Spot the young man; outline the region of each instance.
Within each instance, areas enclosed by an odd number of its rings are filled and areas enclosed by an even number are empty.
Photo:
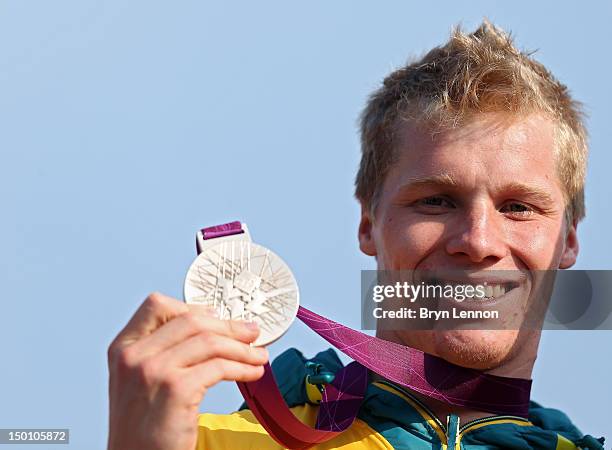
[[[577,224],[584,216],[584,187],[587,152],[586,134],[579,107],[566,90],[542,65],[517,50],[505,33],[486,22],[471,35],[456,31],[446,45],[434,49],[420,60],[390,74],[369,100],[362,116],[362,160],[356,182],[356,195],[363,208],[358,239],[362,252],[375,257],[379,270],[465,270],[475,274],[498,269],[525,272],[572,267],[578,254]],[[280,449],[246,408],[231,415],[197,414],[200,402],[207,390],[221,380],[252,381],[262,376],[267,350],[248,346],[259,333],[246,323],[216,320],[209,311],[157,294],[150,295],[109,348],[110,386],[110,418],[109,449]],[[578,431],[563,413],[531,403],[529,420],[452,406],[401,388],[373,373],[358,418],[349,429],[316,449],[407,448],[484,448],[541,449],[603,448],[600,443]],[[477,330],[453,329],[429,331],[377,331],[379,337],[438,356],[456,365],[516,378],[530,379],[539,337],[536,331],[521,341],[519,330]],[[313,426],[318,407],[311,391],[304,387],[305,360],[298,350],[289,350],[278,358],[273,367],[286,401],[296,416]],[[312,358],[333,372],[342,365],[331,349]],[[454,415],[465,425],[450,435],[446,417]]]

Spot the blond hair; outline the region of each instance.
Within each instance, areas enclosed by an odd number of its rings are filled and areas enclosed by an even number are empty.
[[[492,112],[505,112],[517,117],[528,113],[543,113],[555,123],[555,153],[559,179],[564,189],[566,214],[569,224],[585,216],[584,193],[588,147],[583,111],[580,103],[572,99],[566,86],[561,83],[540,63],[515,47],[509,34],[485,20],[474,33],[466,34],[457,26],[447,43],[430,51],[423,57],[395,71],[385,78],[383,85],[371,95],[361,116],[361,137],[362,157],[355,183],[355,196],[367,207],[374,211],[379,193],[388,170],[395,161],[394,148],[394,135],[401,120],[424,123],[432,130],[439,131],[460,126],[478,114]]]

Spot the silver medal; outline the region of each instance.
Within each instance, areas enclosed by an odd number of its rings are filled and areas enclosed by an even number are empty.
[[[246,240],[225,240],[203,250],[190,266],[185,280],[184,295],[186,303],[206,305],[213,308],[221,319],[256,321],[260,329],[260,334],[253,345],[266,346],[281,337],[289,328],[296,316],[299,305],[299,292],[295,278],[286,263],[277,255],[265,247]]]

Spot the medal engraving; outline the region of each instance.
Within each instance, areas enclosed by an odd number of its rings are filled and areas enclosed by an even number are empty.
[[[194,261],[188,271],[184,288],[184,298],[187,303],[205,305],[213,308],[221,319],[256,321],[261,331],[259,336],[253,345],[264,346],[273,342],[285,333],[295,318],[299,304],[299,295],[297,283],[288,266],[276,254],[262,246],[244,241],[225,241],[205,249]]]

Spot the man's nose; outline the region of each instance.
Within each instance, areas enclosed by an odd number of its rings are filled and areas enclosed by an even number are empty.
[[[494,262],[503,258],[507,255],[507,246],[504,238],[503,225],[503,218],[493,205],[481,203],[466,208],[463,214],[458,215],[457,220],[453,225],[452,234],[446,245],[447,252],[451,255],[462,255],[468,257],[471,262],[479,263],[488,260]]]

